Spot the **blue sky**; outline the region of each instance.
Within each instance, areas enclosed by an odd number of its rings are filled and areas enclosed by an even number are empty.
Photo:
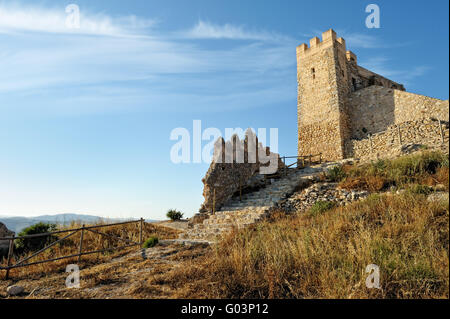
[[[202,179],[209,164],[173,164],[170,159],[170,149],[176,143],[169,139],[172,130],[180,126],[192,131],[193,120],[202,120],[202,128],[215,127],[224,132],[226,128],[278,128],[280,154],[296,155],[296,46],[330,28],[346,39],[347,47],[357,54],[359,64],[405,85],[408,91],[448,100],[449,40],[448,1],[233,1],[173,1],[0,1],[0,215],[18,215],[25,216],[62,213],[84,213],[113,217],[163,219],[168,208],[178,208],[189,217],[197,211],[202,201]],[[379,4],[381,12],[381,29],[367,29],[365,7],[371,3]],[[71,3],[80,6],[80,29],[67,29],[65,7]]]

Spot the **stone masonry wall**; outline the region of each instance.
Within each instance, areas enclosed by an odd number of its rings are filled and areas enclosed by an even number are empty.
[[[435,118],[444,121],[448,121],[449,111],[449,100],[445,101],[399,90],[391,89],[379,86],[372,86],[352,93],[349,99],[349,111],[352,129],[352,137],[357,139],[366,138],[369,134],[373,134],[385,130],[391,125],[428,118]]]
[[[345,143],[352,137],[352,125],[351,108],[348,100],[352,93],[370,86],[377,85],[404,90],[403,85],[388,79],[368,70],[358,66],[356,54],[346,49],[346,41],[342,38],[338,38],[335,32],[331,29],[322,34],[322,41],[316,37],[310,39],[310,46],[303,44],[297,47],[298,99],[298,156],[322,153],[325,160],[331,161],[347,158]]]
[[[443,151],[449,153],[449,127],[448,122],[441,122],[444,140],[442,140],[441,133],[438,120],[427,118],[418,120],[404,122],[400,124],[390,126],[386,131],[375,134],[368,138],[360,140],[349,140],[346,145],[348,152],[353,158],[357,158],[361,160],[396,157],[402,154],[408,153],[416,150],[423,146]]]
[[[322,153],[324,158],[328,160],[333,159],[341,159],[343,155],[342,152],[342,146],[339,131],[339,122],[335,121],[328,121],[323,123],[318,123],[302,126],[299,129],[299,155],[316,155]],[[331,143],[330,141],[335,141]]]
[[[259,173],[270,174],[275,173],[284,166],[278,154],[270,152],[270,147],[265,147],[259,142],[256,136],[249,128],[246,132],[245,140],[240,140],[237,134],[233,136],[230,141],[225,142],[222,138],[216,141],[215,146],[213,159],[205,177],[201,180],[204,184],[203,195],[205,199],[199,211],[200,213],[213,212],[213,207],[217,210],[235,194],[241,187],[245,187],[251,178]],[[269,169],[270,165],[269,159],[275,164],[274,171]],[[265,159],[262,158],[262,154],[265,154]]]
[[[321,42],[318,38],[311,39],[309,49],[305,43],[297,48],[298,95],[298,155],[303,156],[313,154],[323,153],[325,160],[343,159],[343,143],[345,131],[341,128],[345,127],[343,115],[345,104],[346,89],[338,78],[341,74],[338,68],[339,60],[345,57],[345,43],[338,42],[334,31],[330,30],[323,33]]]

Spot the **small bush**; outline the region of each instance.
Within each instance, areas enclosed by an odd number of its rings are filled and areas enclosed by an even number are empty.
[[[413,184],[408,189],[408,191],[414,194],[419,194],[428,195],[432,193],[433,192],[433,188],[429,186],[425,185]]]
[[[171,209],[167,212],[166,216],[173,221],[180,220],[182,218],[184,214],[183,214],[179,211],[172,209]]]
[[[390,160],[380,160],[344,171],[347,176],[344,180],[340,182],[340,186],[345,189],[362,189],[373,192],[384,190],[391,186],[406,188],[410,184],[425,184],[431,186],[440,183],[444,184],[447,188],[448,182],[447,173],[448,175],[448,155],[441,152],[426,151],[422,153],[402,157]],[[337,175],[338,172],[332,172],[332,176]]]
[[[346,176],[346,174],[342,166],[336,166],[330,169],[329,169],[326,175],[327,179],[331,181],[332,182],[339,182],[343,180]]]
[[[380,176],[369,176],[364,180],[366,181],[367,189],[368,191],[373,192],[377,192],[382,190],[387,187],[389,183],[386,180],[386,179]]]
[[[15,244],[16,250],[19,252],[30,252],[39,250],[50,244],[55,241],[58,240],[58,236],[54,235],[49,235],[45,236],[32,238],[28,238],[16,239]],[[45,223],[41,222],[34,225],[28,227],[22,230],[17,236],[25,236],[29,235],[42,234],[57,231],[57,224]]]
[[[318,201],[313,204],[313,205],[309,210],[309,214],[315,216],[331,209],[335,206],[334,203],[327,201]]]
[[[156,246],[156,243],[157,245],[159,241],[158,238],[153,236],[153,237],[148,238],[143,244],[143,248],[150,248]]]

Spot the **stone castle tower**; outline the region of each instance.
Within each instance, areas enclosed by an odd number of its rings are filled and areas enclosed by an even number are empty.
[[[310,46],[303,44],[297,47],[298,101],[298,156],[322,153],[325,160],[337,160],[353,156],[350,140],[357,138],[363,138],[370,134],[385,129],[390,125],[411,119],[422,116],[424,112],[417,112],[413,108],[419,104],[426,105],[425,113],[431,116],[436,115],[444,121],[448,116],[448,102],[417,95],[405,92],[404,86],[361,67],[357,63],[357,56],[352,52],[347,50],[345,41],[331,29],[322,34],[322,41],[316,37],[310,39]]]

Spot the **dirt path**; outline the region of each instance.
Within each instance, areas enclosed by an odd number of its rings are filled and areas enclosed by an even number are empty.
[[[195,259],[202,256],[210,249],[208,244],[199,242],[180,242],[167,240],[155,247],[131,253],[125,256],[114,259],[107,263],[84,267],[80,266],[80,288],[67,289],[65,283],[68,274],[63,268],[59,273],[49,274],[41,278],[21,280],[15,282],[11,280],[5,281],[0,281],[0,299],[9,298],[6,293],[7,286],[14,284],[25,287],[25,293],[16,298],[87,298],[91,299],[100,298],[112,299],[129,298],[175,298],[183,294],[183,285],[189,284],[170,280],[173,271],[180,267],[189,267]]]

